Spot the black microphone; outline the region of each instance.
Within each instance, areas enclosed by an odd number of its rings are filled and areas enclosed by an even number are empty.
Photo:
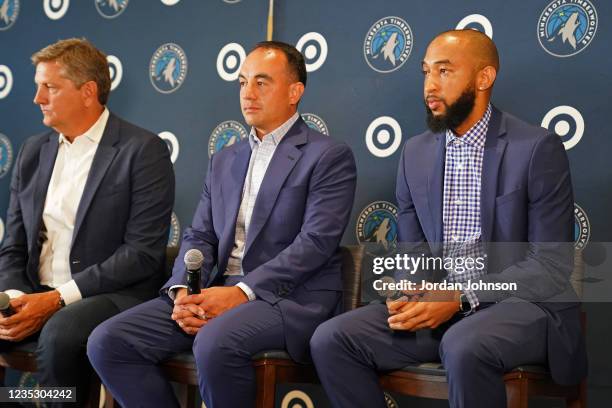
[[[0,314],[4,317],[8,317],[15,314],[16,313],[15,311],[10,304],[10,298],[6,293],[2,292],[0,292]]]
[[[184,261],[186,268],[187,280],[188,294],[200,294],[201,278],[201,274],[200,270],[203,263],[204,259],[202,252],[197,249],[190,249],[185,253],[184,257]]]

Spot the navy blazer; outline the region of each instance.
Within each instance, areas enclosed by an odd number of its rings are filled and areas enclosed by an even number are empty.
[[[174,174],[167,147],[159,137],[119,118],[111,113],[96,152],[77,211],[69,259],[72,275],[83,297],[112,293],[111,298],[121,310],[134,303],[133,298],[144,300],[154,296],[163,278],[163,267],[174,195]],[[44,203],[58,150],[58,132],[49,131],[29,138],[22,145],[16,160],[11,183],[11,192],[6,224],[6,232],[0,252],[0,290],[17,289],[27,293],[49,290],[40,284],[38,272],[41,245],[39,241]]]
[[[579,304],[569,284],[569,277],[573,268],[573,196],[568,159],[560,138],[545,129],[528,124],[511,115],[493,108],[485,143],[481,183],[481,227],[483,243],[530,243],[529,247],[517,245],[501,250],[490,244],[493,253],[489,253],[487,275],[481,279],[485,282],[517,282],[521,298],[537,303],[548,315],[548,362],[554,379],[561,384],[575,384],[586,375],[586,355],[580,327]],[[445,133],[435,134],[429,131],[412,138],[405,143],[398,171],[396,193],[399,207],[398,218],[398,241],[406,243],[428,243],[434,254],[440,254],[443,230],[442,218],[445,153]],[[480,301],[499,301],[509,294],[475,291]]]
[[[242,264],[245,275],[243,282],[251,288],[258,298],[280,308],[285,325],[285,336],[288,351],[295,360],[302,361],[306,359],[309,339],[317,326],[334,313],[342,289],[339,244],[349,219],[354,197],[356,178],[356,167],[350,148],[308,127],[302,119],[298,119],[278,145],[270,163],[258,194],[250,223]],[[183,256],[188,249],[197,248],[204,254],[205,260],[202,270],[202,286],[214,285],[222,279],[235,238],[235,227],[251,153],[249,141],[245,139],[213,155],[209,163],[208,173],[192,225],[185,230],[180,251],[174,266],[173,275],[163,288],[186,283]]]

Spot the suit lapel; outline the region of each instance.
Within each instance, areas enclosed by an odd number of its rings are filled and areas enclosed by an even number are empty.
[[[34,199],[34,203],[32,209],[33,230],[30,235],[31,239],[31,248],[37,247],[37,242],[39,237],[39,233],[42,223],[42,215],[46,199],[47,192],[57,155],[59,145],[57,132],[53,132],[49,137],[49,140],[41,147],[39,155],[39,167]]]
[[[248,170],[251,153],[251,149],[248,139],[244,139],[237,147],[229,158],[230,162],[228,163],[229,171],[229,177],[225,178],[221,184],[221,189],[225,211],[225,218],[228,222],[226,224],[219,241],[219,260],[225,264],[235,240],[235,230],[238,213],[242,198],[242,193]],[[220,265],[220,267],[225,267],[225,265]]]
[[[428,204],[430,212],[431,225],[430,236],[434,236],[433,243],[442,243],[442,224],[443,226],[442,215],[443,187],[445,159],[445,135],[439,132],[436,136],[436,142],[434,145],[434,160],[431,161],[431,167],[428,173]]]
[[[300,118],[298,120],[287,133],[277,147],[275,152],[268,167],[260,188],[257,197],[251,218],[244,255],[246,255],[250,247],[257,237],[268,219],[275,204],[279,193],[287,178],[303,153],[296,146],[304,145],[307,141],[307,126]]]
[[[119,130],[120,126],[119,119],[112,114],[110,114],[102,137],[95,154],[93,160],[76,214],[75,223],[72,240],[74,242],[95,194],[109,167],[118,151],[114,146],[119,139]]]
[[[499,169],[507,143],[502,137],[506,132],[505,123],[501,112],[493,107],[485,142],[481,182],[481,201],[480,205],[481,215],[481,235],[483,243],[490,242],[492,235],[493,222],[495,215],[495,199],[497,195],[497,188]]]

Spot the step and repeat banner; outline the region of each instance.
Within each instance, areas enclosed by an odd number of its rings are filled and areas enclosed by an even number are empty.
[[[498,46],[502,63],[492,100],[498,108],[556,132],[562,139],[570,159],[575,193],[576,247],[587,248],[590,241],[612,241],[612,218],[607,214],[612,205],[610,154],[612,143],[609,127],[612,55],[609,51],[612,2],[590,0],[476,1],[322,0],[275,0],[274,5],[274,39],[292,43],[305,55],[309,78],[300,111],[309,125],[350,145],[355,153],[358,169],[358,187],[351,220],[343,244],[374,241],[392,243],[396,238],[395,173],[403,142],[426,129],[420,63],[430,40],[439,32],[454,28],[475,28],[488,34]],[[113,82],[109,108],[122,117],[158,134],[169,146],[178,184],[169,245],[179,244],[181,228],[190,223],[210,155],[248,135],[239,107],[238,71],[250,47],[266,38],[269,0],[0,0],[0,237],[3,233],[13,159],[25,138],[44,130],[39,109],[34,104],[34,71],[29,55],[55,40],[71,37],[86,37],[107,54]],[[285,406],[313,406],[313,401],[323,401],[320,391],[290,393],[291,398],[278,398]],[[590,381],[605,383],[598,375],[596,361]],[[402,406],[401,399],[390,400],[389,405]]]

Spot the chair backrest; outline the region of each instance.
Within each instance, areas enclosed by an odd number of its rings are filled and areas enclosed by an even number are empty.
[[[341,246],[342,260],[343,299],[343,312],[357,308],[361,301],[361,271],[364,248],[362,245]]]
[[[178,255],[179,249],[179,247],[173,246],[167,246],[166,251],[165,275],[168,279],[172,274],[172,272],[175,260]]]

